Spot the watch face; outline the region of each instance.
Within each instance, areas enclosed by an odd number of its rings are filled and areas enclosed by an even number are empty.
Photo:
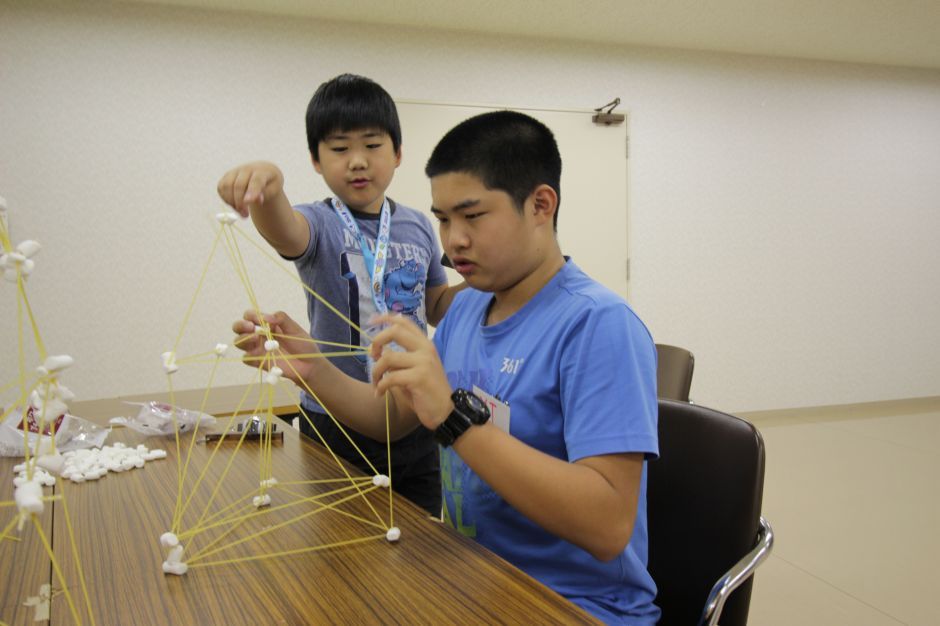
[[[466,400],[469,408],[476,413],[482,413],[488,410],[484,402],[474,394],[467,393],[466,396]]]

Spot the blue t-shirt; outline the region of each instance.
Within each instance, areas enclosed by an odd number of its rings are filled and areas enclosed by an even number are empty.
[[[434,338],[451,386],[471,389],[475,386],[509,405],[511,435],[545,453],[570,462],[586,457],[617,453],[643,453],[647,459],[658,456],[655,346],[647,329],[622,298],[592,280],[570,261],[521,309],[506,320],[490,326],[484,325],[492,294],[467,289],[457,295]],[[653,603],[657,589],[647,570],[646,471],[645,462],[633,535],[620,557],[604,563],[584,550],[546,531],[517,511],[487,485],[450,448],[442,450],[441,466],[446,517],[456,528],[607,623],[655,624],[660,611]]]

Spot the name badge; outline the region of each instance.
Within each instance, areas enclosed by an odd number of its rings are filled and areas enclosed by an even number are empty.
[[[496,397],[487,393],[474,384],[472,391],[476,395],[490,408],[491,420],[495,425],[506,433],[510,433],[510,408],[508,403],[502,401]]]

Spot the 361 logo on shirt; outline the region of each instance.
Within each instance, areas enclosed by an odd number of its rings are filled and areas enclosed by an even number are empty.
[[[501,373],[506,373],[515,375],[521,368],[524,362],[525,358],[513,359],[504,356],[500,372]]]

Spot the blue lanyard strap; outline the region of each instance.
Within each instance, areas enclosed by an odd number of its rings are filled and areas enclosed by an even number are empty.
[[[387,313],[387,306],[384,296],[384,275],[388,257],[388,251],[390,236],[390,224],[391,212],[388,198],[384,200],[380,213],[380,220],[378,234],[375,245],[375,254],[373,255],[364,236],[349,209],[340,199],[333,197],[331,201],[333,208],[347,229],[357,238],[372,282],[372,297],[379,314]]]

